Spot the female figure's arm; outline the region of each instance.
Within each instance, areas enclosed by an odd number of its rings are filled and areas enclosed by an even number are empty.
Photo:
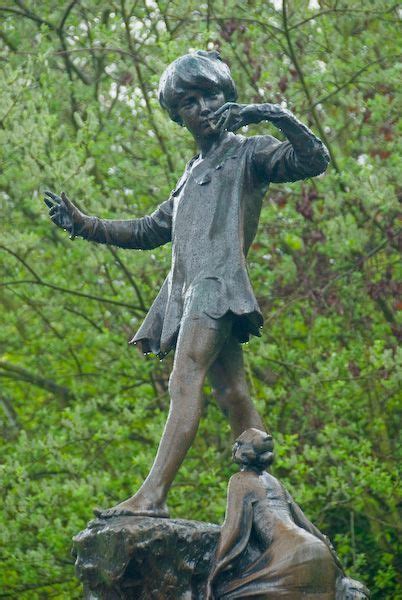
[[[232,562],[241,554],[247,545],[250,536],[252,524],[253,514],[252,502],[250,490],[246,479],[241,472],[232,476],[229,483],[225,519],[222,526],[218,545],[212,570],[208,580],[208,592],[207,597],[212,598],[213,596],[211,591],[213,582],[220,573],[229,567]]]

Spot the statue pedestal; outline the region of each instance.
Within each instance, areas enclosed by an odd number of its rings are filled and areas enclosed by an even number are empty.
[[[220,533],[220,527],[216,525],[193,521],[124,516],[105,520],[92,520],[86,529],[74,537],[73,553],[76,558],[76,572],[84,587],[84,599],[91,600],[202,600],[207,579]]]

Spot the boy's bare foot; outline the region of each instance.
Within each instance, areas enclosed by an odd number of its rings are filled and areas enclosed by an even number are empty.
[[[169,518],[169,513],[166,504],[158,505],[155,504],[143,497],[139,497],[137,494],[125,501],[124,501],[109,509],[104,509],[94,508],[94,514],[99,518],[105,519],[117,516],[145,516],[161,518]]]

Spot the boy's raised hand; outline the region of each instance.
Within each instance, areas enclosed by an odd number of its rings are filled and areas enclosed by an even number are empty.
[[[225,104],[216,111],[214,117],[218,119],[216,129],[226,130],[235,132],[242,127],[249,124],[258,123],[265,120],[274,122],[287,117],[291,115],[290,111],[277,104],[271,104],[267,103],[261,104],[239,104],[231,102]]]
[[[78,226],[82,224],[83,219],[85,216],[67,197],[64,192],[61,193],[61,197],[49,191],[45,191],[44,203],[49,207],[49,215],[52,221],[59,227],[69,232],[71,239],[74,239]]]

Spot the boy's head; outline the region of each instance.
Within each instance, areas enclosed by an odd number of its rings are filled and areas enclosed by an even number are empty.
[[[231,76],[229,68],[221,59],[216,51],[198,51],[191,54],[187,54],[177,59],[168,66],[161,78],[159,86],[159,101],[162,107],[167,110],[172,120],[181,124],[180,118],[177,113],[177,109],[180,98],[190,89],[210,90],[217,92],[223,92],[226,102],[232,102],[236,100],[237,94],[234,82]]]

